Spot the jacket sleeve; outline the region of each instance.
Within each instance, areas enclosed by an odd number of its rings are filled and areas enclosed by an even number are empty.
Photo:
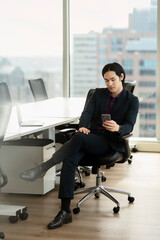
[[[133,131],[134,124],[135,124],[139,108],[139,101],[137,97],[133,95],[132,99],[131,100],[127,111],[126,114],[124,121],[121,125],[120,123],[121,129],[120,136],[122,136],[129,133]]]

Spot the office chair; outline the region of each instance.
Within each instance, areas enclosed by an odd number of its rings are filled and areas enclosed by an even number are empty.
[[[35,100],[35,101],[39,101],[43,100],[48,99],[48,97],[44,83],[43,79],[39,78],[38,79],[28,80],[28,82],[30,86],[30,88],[32,92],[33,96]]]
[[[109,154],[102,156],[89,155],[85,156],[85,158],[80,161],[79,165],[84,166],[82,165],[92,166],[92,172],[93,174],[97,174],[96,179],[96,186],[88,188],[75,191],[74,194],[77,195],[75,194],[88,193],[77,203],[77,207],[73,209],[74,214],[78,214],[80,211],[80,205],[94,194],[96,198],[99,198],[101,193],[105,196],[107,197],[117,205],[113,209],[114,213],[118,213],[120,209],[120,205],[117,199],[113,197],[110,193],[111,192],[119,193],[128,195],[128,201],[131,203],[135,202],[134,201],[134,197],[131,196],[131,193],[126,191],[109,187],[102,186],[101,183],[103,181],[102,177],[100,173],[100,167],[103,165],[113,166],[115,163],[119,162],[123,163],[123,162],[127,161],[130,156],[130,150],[129,146],[128,139],[132,134],[128,134],[128,135],[122,137],[122,139],[121,139],[124,143],[125,148],[125,152],[124,153],[120,153],[116,151],[113,151]]]
[[[12,104],[11,106],[11,101],[7,85],[7,84],[3,82],[1,83],[0,84],[0,148],[1,148],[5,134],[8,124],[11,112]],[[1,188],[7,184],[8,180],[6,175],[2,169],[0,164],[0,188]],[[0,239],[4,239],[5,236],[3,232],[0,232]]]
[[[73,134],[78,128],[79,124],[70,124],[72,125],[67,125],[65,129],[63,125],[63,127],[57,135],[56,133],[56,142],[59,142],[63,144],[70,139]],[[83,177],[81,173],[82,172],[84,172],[86,176],[89,176],[91,171],[90,172],[90,168],[89,168],[86,163],[86,166],[80,166],[76,169],[78,174],[79,180],[80,181],[76,183],[75,189],[79,187],[84,187],[85,185],[85,183],[83,181]],[[133,93],[134,90],[136,85],[136,81],[126,81],[124,85],[124,86],[129,92]],[[84,109],[85,109],[91,97],[95,90],[96,89],[90,89],[88,92],[86,99],[85,106],[84,104]],[[104,176],[104,172],[102,171],[100,171],[101,176],[102,174],[101,179],[102,181],[106,181],[106,177]],[[128,163],[131,164],[133,156],[130,153],[130,156],[128,156]],[[113,164],[106,164],[106,168],[108,168],[113,167],[115,163],[111,163]]]
[[[1,153],[1,148],[4,138],[5,134],[8,124],[10,117],[12,106],[10,95],[7,84],[5,82],[1,82],[3,83],[0,83],[0,155]],[[27,208],[23,206],[14,206],[14,211],[11,204],[11,210],[10,209],[10,205],[7,205],[7,214],[4,215],[8,215],[10,212],[12,209],[12,212],[15,211],[15,217],[14,215],[9,217],[9,221],[13,223],[17,222],[18,220],[18,215],[21,220],[26,220],[28,217],[28,213],[26,212]],[[0,164],[0,189],[8,183],[8,179],[7,176],[1,168],[1,161]],[[5,236],[3,232],[0,232],[0,239],[4,239]],[[0,205],[1,209],[4,210],[5,205]]]

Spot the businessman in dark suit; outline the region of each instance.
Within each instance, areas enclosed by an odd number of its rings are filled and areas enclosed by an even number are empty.
[[[135,124],[139,106],[139,102],[137,97],[130,93],[123,87],[125,79],[125,72],[122,66],[117,63],[111,63],[104,66],[102,70],[102,75],[105,81],[107,88],[97,88],[90,99],[81,116],[79,125],[79,129],[70,140],[65,144],[54,154],[50,160],[40,165],[21,174],[21,178],[28,181],[33,181],[44,175],[47,170],[56,164],[63,161],[63,165],[61,171],[61,175],[59,193],[59,197],[61,200],[61,210],[53,220],[48,225],[48,229],[54,229],[60,227],[64,224],[72,222],[72,217],[70,209],[70,203],[74,196],[74,185],[75,169],[80,161],[87,153],[90,154],[101,155],[108,154],[113,149],[120,152],[124,152],[123,142],[121,142],[119,136],[127,134],[132,131]],[[102,122],[102,115],[103,113],[111,114],[111,120]]]

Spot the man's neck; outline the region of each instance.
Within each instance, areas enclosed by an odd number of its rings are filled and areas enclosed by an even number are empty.
[[[120,90],[114,93],[111,93],[111,94],[113,98],[117,97],[123,90],[123,87],[119,89]]]

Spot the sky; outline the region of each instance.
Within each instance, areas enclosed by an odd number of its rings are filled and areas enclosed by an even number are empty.
[[[0,40],[0,56],[53,56],[62,55],[62,0],[57,0],[0,0],[0,31],[1,35]],[[71,0],[70,7],[71,5],[71,35],[77,33],[87,33],[91,31],[102,32],[104,27],[117,27],[119,28],[128,26],[128,14],[131,13],[134,7],[140,8],[149,7],[150,5],[150,0],[75,0]]]
[[[104,26],[111,27],[117,27],[119,28],[124,27],[128,27],[128,14],[132,12],[134,7],[139,8],[145,8],[150,6],[150,0],[96,0],[72,0],[71,3],[71,17],[75,21],[71,22],[72,26],[72,29],[74,33],[86,33],[90,30],[97,31],[95,32],[100,32],[103,30]]]

